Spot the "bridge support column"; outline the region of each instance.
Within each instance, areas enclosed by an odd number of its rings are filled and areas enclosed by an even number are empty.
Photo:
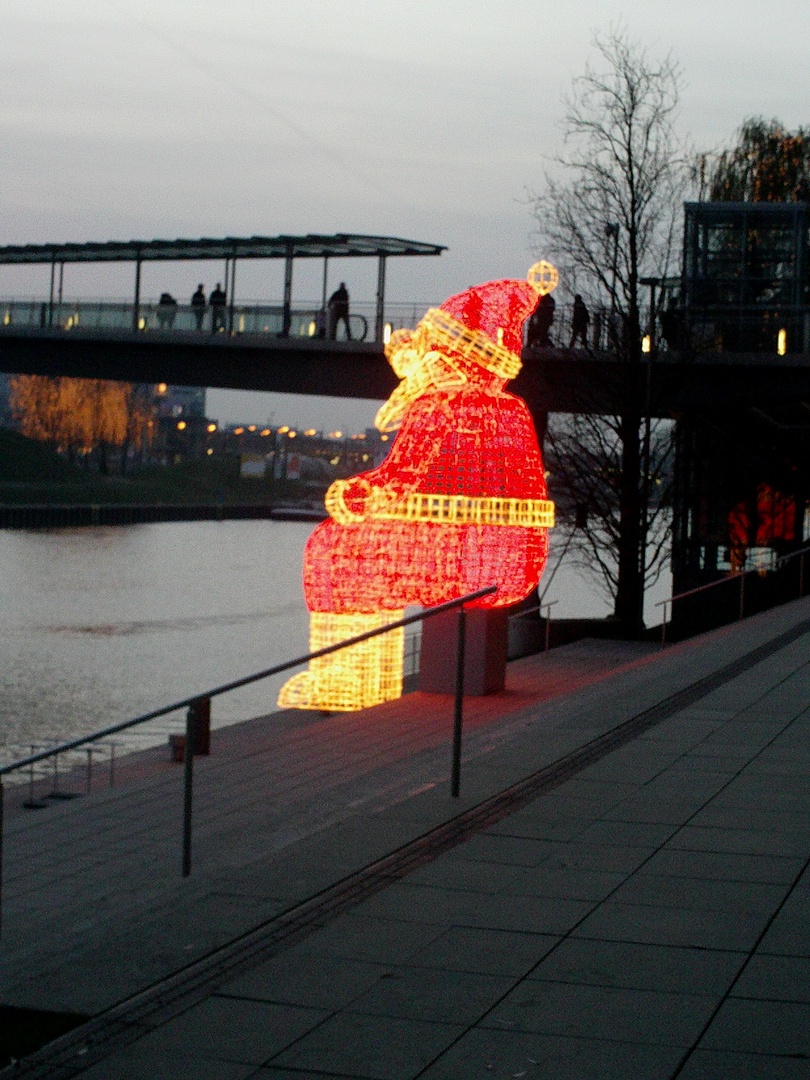
[[[378,273],[376,303],[375,334],[375,341],[380,343],[383,339],[384,315],[385,281],[386,273],[386,255],[380,254],[378,261]]]
[[[234,330],[234,301],[235,289],[236,267],[236,255],[235,251],[231,259],[230,285],[226,282],[226,289],[229,300],[229,323],[228,328],[229,334],[233,334]]]
[[[292,292],[293,258],[292,253],[289,248],[285,258],[285,271],[283,305],[283,322],[281,334],[282,337],[288,337],[291,327],[291,308]]]
[[[139,257],[136,260],[135,285],[133,316],[133,331],[138,331],[140,318],[139,312],[140,306],[141,270],[141,261]]]
[[[51,261],[50,276],[50,288],[48,312],[48,325],[50,328],[53,324],[54,302],[55,276],[55,270],[56,264],[55,259]]]

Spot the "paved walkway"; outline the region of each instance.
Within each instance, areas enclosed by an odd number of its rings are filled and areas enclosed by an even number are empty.
[[[207,897],[230,894],[235,913],[229,933],[257,924],[415,838],[635,717],[648,715],[646,730],[494,823],[471,829],[462,843],[394,872],[353,905],[343,904],[252,954],[237,976],[227,967],[168,1009],[153,992],[113,1013],[92,1042],[66,1042],[63,1074],[98,1080],[125,1078],[300,1080],[304,1077],[453,1080],[504,1077],[551,1080],[806,1078],[810,1070],[810,650],[810,601],[801,601],[657,654],[635,659],[610,676],[544,700],[530,663],[512,669],[527,682],[510,697],[486,699],[471,713],[462,801],[451,803],[444,779],[434,778],[414,792],[413,774],[394,762],[394,798],[378,789],[352,812],[273,851],[267,824],[258,819],[253,838],[261,849],[253,862],[203,852],[225,838],[213,821],[199,838],[201,874],[179,888],[170,926],[183,937],[176,902],[185,898],[192,944],[199,947],[196,908]],[[97,1012],[86,989],[70,993],[58,963],[38,1003],[84,999],[86,1012]],[[386,708],[340,721],[362,747],[386,720]],[[100,985],[132,965],[125,949],[105,956],[98,953]],[[156,945],[142,928],[130,941],[147,969]],[[431,701],[414,699],[409,707],[427,716],[426,729],[437,723]],[[15,983],[16,1001],[36,999],[36,985]],[[425,749],[426,776],[438,764]],[[222,949],[223,962],[241,946]]]

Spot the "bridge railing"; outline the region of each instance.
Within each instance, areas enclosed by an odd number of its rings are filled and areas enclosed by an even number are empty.
[[[182,876],[189,876],[191,868],[192,814],[193,796],[193,759],[196,754],[208,752],[212,700],[222,695],[395,630],[422,623],[425,619],[454,609],[458,611],[455,696],[451,765],[451,794],[455,799],[460,793],[460,774],[465,662],[465,604],[495,593],[498,586],[491,585],[346,640],[172,703],[137,717],[115,724],[86,736],[42,748],[33,748],[30,754],[0,768],[0,928],[2,909],[2,858],[4,778],[13,773],[20,773],[30,778],[29,805],[36,808],[35,781],[38,770],[52,766],[57,777],[59,758],[83,751],[88,754],[88,791],[92,780],[92,751],[107,752],[114,761],[115,745],[109,743],[113,736],[183,709],[187,710],[185,738],[183,742],[184,784],[182,827]],[[70,793],[62,792],[59,797],[70,797]]]
[[[145,301],[136,306],[131,302],[112,300],[72,300],[53,303],[32,299],[0,299],[0,327],[20,327],[32,329],[70,331],[75,330],[147,332],[222,333],[280,336],[284,330],[284,306],[280,303],[244,302],[215,309],[210,305],[196,307],[190,304],[162,304],[156,300]],[[326,330],[324,317],[316,303],[302,305],[291,310],[287,335],[293,337],[323,336]],[[390,302],[385,306],[385,323],[393,327],[414,328],[431,304],[422,302]],[[351,337],[355,340],[372,340],[375,323],[375,303],[362,301],[351,305],[350,318]],[[348,334],[342,322],[337,329],[337,337],[344,340]]]
[[[260,335],[279,336],[284,333],[284,304],[251,301],[214,308],[210,305],[196,307],[190,304],[163,304],[155,300],[144,301],[135,306],[132,302],[104,299],[73,299],[55,303],[33,299],[0,299],[0,329],[11,327],[68,332],[80,330],[155,333]],[[317,303],[299,305],[292,309],[286,336],[297,338],[325,336],[325,319]],[[384,327],[414,329],[429,307],[438,305],[422,301],[392,301],[385,304]],[[606,311],[594,310],[584,343],[577,338],[576,348],[586,347],[596,351],[608,349],[618,332],[618,323]],[[360,341],[374,340],[376,310],[374,302],[356,301],[350,307],[351,338]],[[573,340],[571,305],[558,303],[544,344],[556,348],[568,348]],[[337,329],[337,337],[342,340],[348,336],[342,322]]]

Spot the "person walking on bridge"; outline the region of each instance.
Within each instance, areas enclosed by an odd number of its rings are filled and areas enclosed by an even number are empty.
[[[190,301],[196,320],[197,326],[197,330],[201,332],[207,304],[204,290],[204,286],[201,282],[192,296]]]
[[[225,329],[226,320],[225,315],[227,299],[225,291],[221,288],[221,283],[218,282],[209,297],[209,303],[211,307],[211,325],[212,333],[216,333],[220,329]]]
[[[328,336],[330,340],[336,340],[338,323],[342,321],[346,327],[346,339],[351,340],[352,336],[349,319],[349,295],[345,283],[341,282],[339,287],[328,300]]]
[[[573,349],[579,339],[583,348],[587,348],[587,334],[590,321],[590,315],[581,295],[576,293],[574,300],[572,318],[572,330],[569,348]]]

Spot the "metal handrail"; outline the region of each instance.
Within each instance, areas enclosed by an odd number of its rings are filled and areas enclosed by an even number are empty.
[[[457,798],[460,792],[460,776],[465,654],[465,604],[497,592],[497,585],[491,585],[401,619],[256,673],[221,685],[202,693],[187,697],[156,710],[39,752],[0,768],[0,930],[2,926],[2,903],[3,777],[14,771],[33,766],[52,757],[57,762],[59,754],[85,747],[111,735],[181,709],[187,708],[184,754],[184,772],[182,876],[189,876],[191,868],[192,805],[193,785],[193,759],[201,739],[206,739],[210,724],[210,705],[213,698],[308,662],[453,609],[458,608],[457,651],[451,775],[451,796]]]
[[[662,647],[666,642],[666,606],[670,604],[670,614],[675,601],[736,580],[740,580],[740,609],[739,618],[742,619],[744,615],[744,578],[750,574],[763,572],[757,566],[750,569],[740,571],[714,581],[674,595],[669,598],[656,602],[655,607],[664,607],[662,622]],[[777,566],[789,561],[797,556],[801,557],[799,592],[800,598],[803,594],[803,562],[805,554],[810,553],[810,545],[777,557],[776,562]]]
[[[492,585],[386,625],[253,674],[185,698],[163,707],[97,731],[89,735],[77,738],[19,760],[0,768],[0,778],[14,771],[88,744],[181,709],[190,708],[201,702],[272,676],[388,632],[412,624],[496,592],[498,586]]]

